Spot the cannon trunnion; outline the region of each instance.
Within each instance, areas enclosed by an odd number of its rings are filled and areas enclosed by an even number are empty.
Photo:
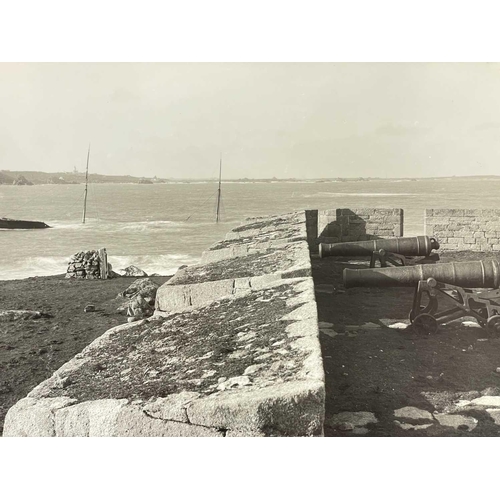
[[[384,239],[329,244],[323,243],[319,243],[319,254],[321,258],[336,256],[371,256],[370,267],[375,267],[375,259],[380,260],[382,267],[386,267],[388,261],[396,265],[406,265],[406,257],[428,257],[432,251],[439,249],[439,243],[435,238],[427,236],[418,236],[414,237],[403,237]]]
[[[495,260],[484,260],[428,265],[419,265],[401,268],[361,269],[344,269],[344,284],[346,288],[359,287],[415,287],[415,291],[412,308],[410,312],[410,320],[414,328],[420,333],[435,333],[440,325],[465,316],[473,316],[479,324],[493,336],[500,335],[500,263]],[[440,307],[440,298],[444,307]]]

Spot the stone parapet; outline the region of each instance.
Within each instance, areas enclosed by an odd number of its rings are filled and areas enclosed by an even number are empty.
[[[223,241],[217,242],[206,251],[202,253],[201,262],[203,264],[267,251],[272,248],[280,248],[292,242],[301,241],[307,241],[306,216],[305,210],[289,214],[267,217],[258,217],[246,219],[245,224],[229,232]]]
[[[293,243],[288,243],[279,247],[265,249],[261,249],[256,253],[250,253],[244,256],[187,267],[178,271],[174,277],[158,289],[156,297],[156,310],[158,314],[203,305],[220,298],[240,295],[253,292],[280,280],[286,278],[311,276],[309,250],[305,240]]]
[[[308,240],[311,252],[316,252],[319,243],[330,243],[360,241],[383,238],[402,237],[404,232],[404,214],[403,209],[383,208],[339,208],[324,210],[306,210]]]
[[[440,244],[440,250],[446,251],[451,250],[495,251],[500,250],[500,210],[484,209],[426,209],[424,215],[425,234],[436,237]]]

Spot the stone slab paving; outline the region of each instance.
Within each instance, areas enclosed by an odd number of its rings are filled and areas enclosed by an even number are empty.
[[[499,428],[500,435],[500,387],[487,387],[481,392],[475,391],[451,393],[447,392],[421,393],[435,409],[431,412],[427,409],[411,406],[406,406],[394,410],[393,424],[410,435],[415,431],[425,431],[434,428],[433,435],[446,434],[446,428],[468,432],[473,431],[478,425],[481,419],[491,419]],[[345,411],[332,415],[325,423],[345,436],[368,435],[375,430],[379,421],[375,412],[350,412]],[[345,325],[345,332],[336,332],[334,323],[322,321],[318,323],[320,334],[326,335],[332,338],[338,335],[369,334],[371,330],[378,330],[381,326],[370,322],[358,325]],[[391,319],[381,319],[380,323],[388,328],[405,329],[409,324],[409,320]],[[462,323],[477,323],[459,320]],[[463,326],[472,326],[467,324]]]

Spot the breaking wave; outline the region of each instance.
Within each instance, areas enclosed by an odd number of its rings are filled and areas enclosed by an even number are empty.
[[[329,197],[391,197],[414,196],[419,196],[415,193],[361,193],[363,192],[355,193],[342,193],[334,192],[336,193],[328,192],[319,192],[312,194],[302,194],[301,197],[306,198]]]
[[[181,265],[192,265],[198,263],[199,259],[186,254],[167,254],[163,255],[112,255],[108,256],[108,261],[112,266],[114,270],[122,269],[131,265],[137,266],[148,274],[173,275]],[[0,265],[0,280],[7,280],[22,279],[35,276],[47,276],[65,274],[71,255],[66,256],[29,257],[25,259],[12,262],[7,266]]]
[[[99,219],[88,219],[84,225],[81,221],[77,222],[61,221],[56,220],[47,222],[51,227],[52,229],[61,230],[70,230],[74,229],[79,231],[84,230],[120,231],[142,231],[167,230],[172,230],[181,229],[187,225],[183,222],[166,220],[152,221],[139,221],[121,222]]]

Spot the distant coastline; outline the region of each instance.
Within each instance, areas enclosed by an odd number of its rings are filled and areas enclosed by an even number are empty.
[[[434,180],[438,181],[467,179],[468,180],[500,180],[500,176],[492,175],[474,175],[470,176],[434,177],[391,178],[383,177],[340,177],[307,179],[295,178],[248,178],[224,179],[225,183],[318,183],[379,181],[396,182],[413,181],[413,182]],[[0,185],[36,185],[57,184],[62,185],[85,184],[85,173],[76,171],[70,172],[15,171],[5,170],[0,170]],[[155,177],[138,177],[127,175],[117,175],[89,174],[89,183],[142,184],[175,184],[208,183],[217,182],[216,178],[195,179],[161,178]]]

